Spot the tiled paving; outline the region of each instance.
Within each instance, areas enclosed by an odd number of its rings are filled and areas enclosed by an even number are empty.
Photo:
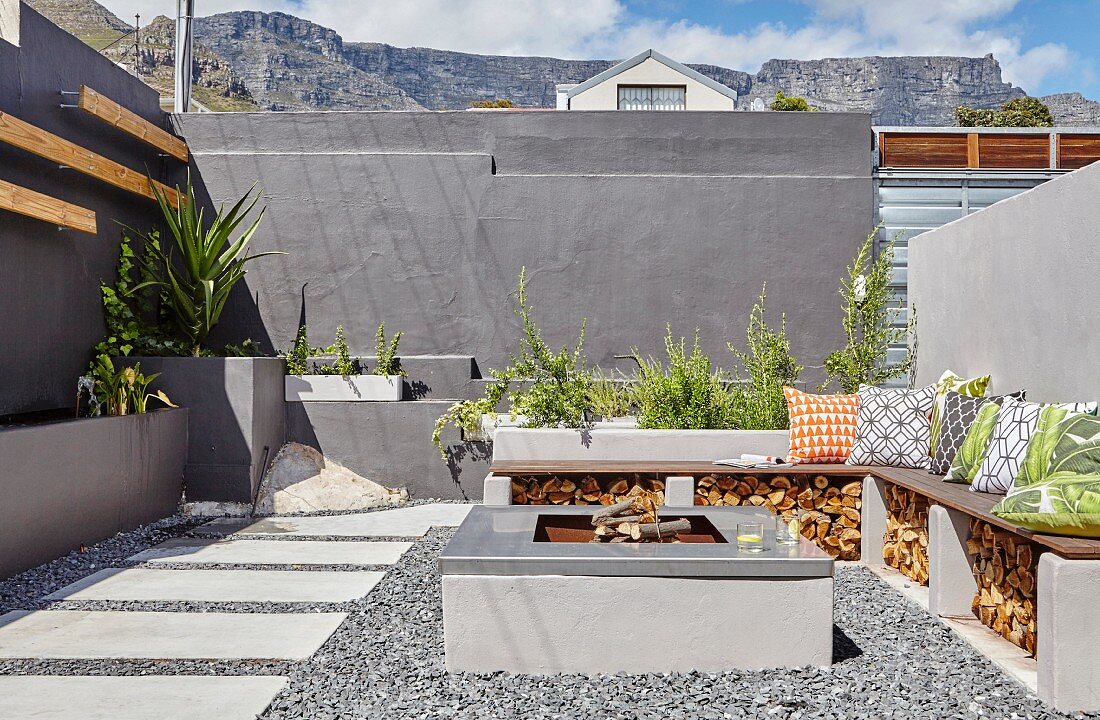
[[[79,659],[248,660],[306,659],[318,650],[346,617],[342,612],[318,612],[318,607],[365,597],[385,574],[376,568],[395,563],[412,543],[374,540],[336,541],[310,538],[419,538],[434,526],[458,526],[469,510],[469,505],[435,504],[356,514],[270,518],[257,521],[217,520],[196,529],[198,534],[223,538],[177,538],[138,554],[129,559],[144,566],[104,569],[47,597],[58,602],[46,610],[17,610],[0,617],[0,657],[42,661]],[[265,709],[287,682],[283,676],[97,676],[27,675],[0,677],[0,718],[46,718],[50,720],[134,720],[152,717],[165,720],[202,717],[206,720],[251,720]],[[180,602],[257,603],[255,612],[179,611]],[[144,602],[143,610],[111,609],[103,610],[65,609],[71,601]],[[302,612],[264,612],[262,603],[310,603]],[[218,569],[157,567],[166,564],[218,565]],[[298,569],[302,566],[344,566],[337,571]],[[266,540],[241,536],[282,535],[292,539]],[[148,611],[147,604],[167,603],[166,611]]]

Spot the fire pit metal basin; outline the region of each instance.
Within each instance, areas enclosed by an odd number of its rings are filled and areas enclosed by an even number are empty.
[[[438,559],[442,577],[446,660],[448,671],[554,673],[717,671],[831,664],[832,651],[833,559],[806,539],[796,546],[776,546],[772,530],[766,530],[763,553],[739,553],[735,538],[737,522],[763,521],[770,528],[774,516],[758,508],[667,508],[662,517],[692,519],[692,534],[713,534],[710,540],[678,543],[620,544],[548,541],[546,527],[582,528],[576,516],[589,517],[596,507],[495,507],[475,506]]]

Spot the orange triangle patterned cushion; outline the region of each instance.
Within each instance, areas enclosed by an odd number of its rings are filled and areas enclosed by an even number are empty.
[[[803,392],[791,387],[784,387],[790,418],[790,444],[787,460],[793,463],[844,463],[849,455],[855,439],[860,396],[853,394],[816,395]]]

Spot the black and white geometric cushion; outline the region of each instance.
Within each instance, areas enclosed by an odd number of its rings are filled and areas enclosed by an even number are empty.
[[[928,468],[931,460],[929,456],[930,436],[929,417],[935,398],[935,385],[916,390],[884,389],[863,386],[859,389],[860,400],[855,441],[847,463],[855,465],[878,465],[913,468]]]
[[[943,414],[940,436],[932,458],[930,472],[939,475],[946,474],[953,460],[976,417],[979,407],[986,402],[993,402],[1001,406],[1006,396],[1023,401],[1026,392],[1021,391],[1005,396],[975,398],[952,391],[948,391],[944,399]]]
[[[997,416],[997,420],[977,474],[971,484],[971,490],[985,493],[1006,494],[1010,489],[1025,458],[1027,445],[1036,428],[1042,404],[1026,402],[1006,397]],[[1085,403],[1057,404],[1073,412],[1095,414],[1097,405],[1093,402]]]

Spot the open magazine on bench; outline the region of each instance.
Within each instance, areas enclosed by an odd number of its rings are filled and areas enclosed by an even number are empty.
[[[760,469],[790,467],[794,464],[786,462],[782,457],[753,454],[743,454],[737,458],[721,459],[713,461],[713,464],[733,467],[741,469]]]

